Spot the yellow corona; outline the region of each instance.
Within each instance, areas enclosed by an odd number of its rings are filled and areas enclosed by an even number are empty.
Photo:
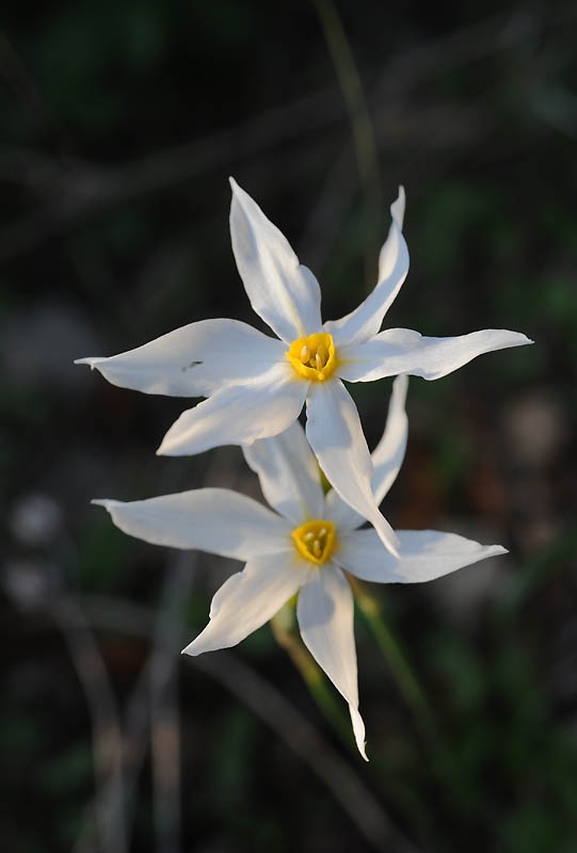
[[[300,338],[292,342],[286,354],[298,377],[313,381],[324,381],[332,376],[337,366],[337,360],[333,338],[330,334],[322,332],[312,334],[307,337]]]
[[[334,553],[337,543],[335,526],[333,522],[326,520],[314,520],[304,524],[292,531],[292,538],[300,555],[309,561],[319,566],[324,564]]]

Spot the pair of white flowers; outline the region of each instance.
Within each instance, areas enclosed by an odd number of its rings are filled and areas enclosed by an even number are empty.
[[[406,278],[410,258],[403,235],[404,192],[391,207],[392,225],[380,253],[378,285],[356,309],[338,321],[321,323],[319,285],[312,272],[302,265],[282,233],[271,223],[250,196],[231,180],[233,193],[230,222],[233,251],[251,306],[279,337],[272,338],[237,320],[218,319],[195,322],[114,358],[81,358],[114,384],[150,393],[208,398],[182,414],[166,434],[158,452],[167,455],[192,455],[223,444],[241,444],[248,465],[257,473],[264,495],[276,513],[247,497],[228,490],[207,488],[135,502],[101,501],[121,530],[152,543],[181,548],[196,548],[247,562],[243,571],[232,576],[213,597],[208,627],[183,651],[193,655],[234,645],[267,621],[298,592],[297,619],[305,645],[348,703],[358,749],[365,758],[364,725],[358,710],[357,667],[353,628],[353,599],[345,573],[374,582],[417,582],[430,580],[505,550],[499,546],[484,546],[459,536],[433,531],[394,531],[378,508],[395,479],[404,456],[407,434],[405,403],[408,373],[432,380],[448,374],[484,352],[531,343],[522,333],[491,329],[453,338],[428,338],[405,328],[379,332],[384,316]],[[372,457],[367,447],[356,406],[342,382],[370,381],[397,374],[385,432]],[[319,465],[333,488],[325,495],[322,490]],[[296,418],[307,403],[306,435]],[[375,529],[358,529],[368,519]]]

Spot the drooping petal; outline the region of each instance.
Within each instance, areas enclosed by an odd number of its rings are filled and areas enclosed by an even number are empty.
[[[356,407],[348,392],[338,380],[324,383],[312,383],[307,400],[307,415],[306,434],[321,467],[333,487],[345,502],[351,506],[374,526],[387,548],[396,554],[396,537],[391,527],[381,514],[371,490],[372,463]]]
[[[404,458],[406,448],[408,431],[408,420],[405,409],[405,404],[408,385],[408,376],[402,375],[396,378],[394,382],[385,430],[381,439],[371,456],[373,464],[373,472],[371,482],[372,491],[377,505],[381,502],[396,479]],[[361,525],[365,519],[344,502],[335,491],[331,490],[326,496],[327,517],[334,521],[339,529],[352,529]]]
[[[247,383],[223,388],[195,407],[184,412],[167,432],[157,454],[175,456],[196,454],[220,445],[248,443],[281,432],[296,420],[303,406],[308,383],[301,381],[294,381],[289,363],[285,361],[272,366],[259,377]]]
[[[347,381],[371,381],[401,373],[416,375],[428,380],[434,380],[450,373],[482,354],[506,348],[532,344],[531,340],[521,333],[507,330],[484,330],[457,337],[438,338],[421,336],[418,332],[405,329],[388,329],[366,342],[345,347],[338,353],[344,362],[339,369],[339,375]]]
[[[232,246],[238,269],[253,308],[281,339],[288,343],[321,330],[320,299],[320,287],[312,272],[301,264],[286,238],[276,226],[270,221],[252,198],[231,178],[232,196],[230,219]]]
[[[307,441],[302,427],[298,421],[281,433],[273,437],[259,440],[248,446],[243,446],[243,453],[248,464],[258,475],[262,490],[267,502],[283,516],[300,525],[307,519],[322,519],[324,500],[318,465]]]
[[[428,530],[410,531],[398,531],[400,560],[395,558],[385,550],[374,531],[368,529],[349,532],[339,538],[339,547],[332,557],[336,563],[362,580],[385,583],[417,583],[433,580],[489,557],[507,553],[506,549],[499,545],[484,545],[456,534]]]
[[[228,319],[209,319],[184,326],[137,348],[111,357],[89,357],[76,360],[76,364],[87,364],[96,369],[112,384],[152,394],[189,397],[204,396],[223,386],[252,379],[269,368],[271,364],[285,360],[285,346],[280,342],[239,321]]]
[[[398,198],[391,206],[392,221],[387,239],[381,250],[379,260],[379,275],[378,282],[374,289],[358,307],[340,320],[327,322],[325,326],[326,331],[333,335],[337,347],[341,347],[353,342],[366,341],[378,332],[388,309],[396,297],[407,275],[409,268],[409,258],[408,249],[402,233],[402,228],[405,206],[404,188],[400,186]]]
[[[195,656],[205,652],[234,646],[268,621],[299,589],[306,580],[310,571],[295,561],[292,555],[276,554],[256,557],[250,560],[243,571],[233,575],[222,585],[213,598],[210,613],[210,621],[203,631],[182,652]]]
[[[123,502],[111,499],[93,500],[95,504],[106,507],[117,527],[126,533],[150,543],[180,549],[196,549],[245,561],[253,556],[292,550],[290,535],[292,525],[262,504],[243,494],[220,488],[204,488],[132,502]]]
[[[309,581],[301,590],[297,604],[297,618],[303,641],[314,658],[348,703],[357,747],[363,758],[368,761],[365,750],[365,727],[358,709],[358,695],[357,664],[353,622],[354,610],[352,593],[348,583],[340,570],[329,563],[320,570],[313,572]]]

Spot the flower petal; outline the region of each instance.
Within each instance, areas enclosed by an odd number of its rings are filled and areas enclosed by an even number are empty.
[[[344,362],[338,374],[347,381],[370,381],[402,373],[420,376],[428,380],[433,380],[449,374],[481,354],[506,348],[534,343],[522,333],[505,330],[484,330],[457,337],[438,338],[421,336],[418,332],[405,329],[388,329],[365,343],[349,345],[338,352]]]
[[[281,432],[296,420],[303,406],[308,385],[305,381],[293,381],[290,364],[286,361],[273,366],[256,379],[246,384],[222,388],[212,396],[195,407],[184,412],[167,432],[157,453],[161,455],[193,455],[221,445],[247,443]]]
[[[350,531],[339,539],[339,548],[332,557],[336,563],[362,580],[385,583],[417,583],[433,580],[489,557],[507,553],[506,549],[499,545],[484,545],[456,534],[430,530],[408,531],[398,531],[400,559],[396,559],[387,552],[373,530]]]
[[[386,425],[382,438],[371,455],[373,466],[371,486],[375,501],[379,505],[396,479],[404,458],[408,433],[408,420],[405,409],[405,404],[408,385],[408,376],[400,375],[394,381]],[[327,516],[336,523],[339,529],[352,529],[361,525],[365,519],[344,502],[333,489],[326,495]]]
[[[93,500],[95,504],[105,506],[116,526],[128,534],[150,543],[181,549],[196,549],[241,560],[246,560],[259,555],[293,550],[290,535],[292,525],[252,498],[229,490],[217,488],[205,488],[132,502],[123,502],[109,499]]]
[[[374,289],[358,307],[338,321],[332,321],[325,324],[326,331],[333,335],[337,348],[354,342],[366,341],[378,332],[388,309],[396,297],[407,275],[409,268],[409,258],[408,249],[402,233],[402,228],[405,206],[404,188],[400,186],[398,198],[391,206],[392,221],[387,239],[381,250],[379,260],[379,279]]]
[[[182,652],[195,656],[201,653],[234,646],[268,621],[298,590],[308,577],[308,570],[285,555],[271,554],[251,559],[243,571],[233,575],[222,585],[213,598],[210,613],[210,621],[203,631]]]
[[[329,563],[312,574],[310,580],[301,590],[297,603],[297,617],[302,638],[309,651],[348,703],[357,746],[363,758],[368,761],[365,750],[365,727],[358,708],[357,664],[353,624],[354,608],[351,589],[341,571]]]
[[[247,381],[257,376],[274,363],[284,360],[285,347],[281,342],[265,335],[245,323],[229,319],[211,319],[190,324],[171,332],[137,348],[111,357],[91,357],[79,359],[75,362],[97,368],[108,381],[115,385],[148,393],[175,396],[206,396],[224,385]]]
[[[331,484],[345,502],[372,523],[387,548],[396,554],[396,537],[390,525],[380,513],[371,490],[372,463],[356,407],[348,392],[339,380],[323,383],[312,383],[307,400],[307,417],[306,432],[309,442],[319,461],[321,467]]]
[[[286,343],[319,331],[321,327],[320,302],[321,297],[319,284],[310,270],[299,264],[299,260],[284,235],[266,216],[253,199],[231,178],[230,181],[233,193],[230,216],[232,246],[238,269],[253,309]]]
[[[258,440],[248,446],[243,446],[243,453],[248,464],[258,475],[262,490],[267,502],[283,516],[300,525],[307,519],[322,519],[324,496],[320,481],[319,467],[307,441],[302,427],[298,421],[283,432],[270,438]]]

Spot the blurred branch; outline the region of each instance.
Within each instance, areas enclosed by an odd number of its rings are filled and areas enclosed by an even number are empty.
[[[34,214],[22,218],[0,231],[0,261],[17,257],[67,229],[113,206],[179,185],[213,169],[227,167],[291,141],[302,143],[304,139],[343,121],[341,98],[332,86],[306,96],[288,105],[269,110],[237,126],[167,150],[122,167],[109,168],[76,160],[65,165],[53,164],[36,152],[17,151],[13,148],[0,151],[0,174],[10,171],[10,163],[19,162],[13,178],[43,197],[49,197]],[[521,6],[511,14],[499,14],[432,42],[402,50],[388,64],[378,84],[367,97],[370,113],[374,116],[376,137],[380,147],[399,142],[399,134],[408,132],[422,144],[431,144],[420,114],[418,122],[399,108],[410,90],[440,71],[458,68],[536,36],[544,24],[544,16]],[[546,25],[559,24],[575,15],[575,10],[547,13]],[[470,125],[460,115],[458,124]],[[433,144],[440,145],[437,133]],[[30,157],[30,168],[26,166],[26,157]]]
[[[121,810],[132,811],[137,784],[147,750],[149,730],[151,735],[154,814],[159,853],[176,853],[180,848],[180,784],[178,718],[175,703],[176,674],[184,622],[183,605],[189,593],[194,575],[192,564],[196,555],[178,554],[168,567],[162,604],[155,622],[153,609],[146,610],[146,617],[134,621],[134,610],[129,612],[129,621],[135,622],[133,628],[123,632],[153,639],[150,659],[142,672],[132,693],[126,714],[123,739],[120,730],[115,755],[124,780],[123,798],[119,797],[114,775],[109,774],[101,780],[104,800],[108,805],[109,825],[117,828]],[[122,622],[128,618],[126,605],[114,607],[114,599],[102,598],[100,602],[101,612],[111,613],[112,630],[119,630]],[[76,852],[90,850],[91,826],[87,823],[76,845]],[[82,606],[97,629],[110,630],[111,626],[95,620],[83,601]],[[107,852],[121,849],[103,844],[102,850]],[[92,693],[89,697],[91,708],[99,696]],[[124,836],[128,834],[128,821],[125,817]],[[62,625],[69,622],[69,615],[65,615]],[[122,853],[129,848],[123,846]]]
[[[178,697],[178,662],[185,622],[184,607],[192,589],[196,559],[196,554],[177,552],[168,567],[161,604],[154,632],[153,651],[149,665],[150,719],[154,820],[157,853],[177,853],[181,848],[181,812],[180,731]]]
[[[100,841],[101,849],[111,853],[128,853],[128,843],[124,809],[125,804],[121,757],[122,753],[122,734],[117,706],[104,662],[90,626],[82,610],[71,597],[62,597],[52,604],[51,611],[65,639],[79,679],[84,690],[91,719],[96,792],[93,812],[96,818],[96,827],[89,824],[84,836],[84,842],[74,848],[79,852],[94,849],[91,841],[95,829]]]

